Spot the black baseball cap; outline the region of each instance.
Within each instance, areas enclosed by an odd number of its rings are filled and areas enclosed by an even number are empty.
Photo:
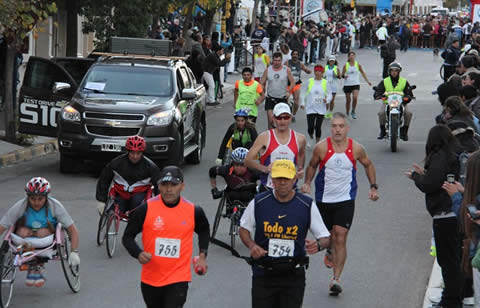
[[[160,173],[160,175],[158,183],[161,184],[161,183],[170,182],[176,185],[182,183],[183,181],[183,170],[176,166],[166,166]]]

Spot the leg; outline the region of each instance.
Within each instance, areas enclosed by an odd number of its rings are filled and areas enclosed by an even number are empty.
[[[163,288],[159,287],[155,287],[144,283],[142,281],[141,286],[141,291],[145,304],[147,308],[158,308],[160,303],[162,302],[164,296],[164,292]]]
[[[346,99],[346,113],[347,117],[349,116],[350,112],[351,95],[351,92],[347,93],[345,93]]]
[[[408,141],[408,131],[410,123],[412,116],[412,114],[407,107],[407,105],[405,105],[404,112],[404,124],[400,129],[400,136],[404,141]]]
[[[293,115],[295,116],[298,110],[299,106],[300,91],[300,87],[299,87],[297,91],[296,89],[293,93],[294,102],[293,109]],[[299,86],[301,85],[297,85]]]
[[[315,114],[307,114],[307,131],[310,138],[313,139],[314,129],[315,118]]]
[[[16,231],[16,232],[14,233],[23,238],[30,237],[34,234],[33,233],[31,229],[26,227],[18,227]]]
[[[335,279],[339,279],[342,273],[345,263],[347,255],[346,243],[348,234],[348,229],[338,225],[333,225],[332,234],[331,233],[333,245],[333,265],[334,263],[333,274]]]
[[[132,195],[131,199],[129,201],[128,207],[126,210],[126,211],[130,211],[134,209],[140,205],[145,199],[146,192],[142,192],[144,193],[139,193]]]
[[[269,284],[267,279],[263,277],[252,277],[252,308],[276,308],[275,305],[276,296],[272,289],[274,288],[269,288]]]
[[[453,216],[452,218],[434,219],[433,222],[434,235],[437,254],[437,260],[442,270],[442,274],[445,286],[442,296],[441,304],[445,307],[461,307],[461,304],[463,292],[463,276],[461,266],[461,242],[458,227],[457,219]]]
[[[207,100],[206,98],[207,103],[213,103],[215,100],[215,83],[212,74],[208,73],[209,72],[204,72],[203,77],[205,81],[208,86],[207,95]]]
[[[321,128],[324,117],[324,115],[322,114],[316,114],[315,116],[316,120],[315,127],[315,131],[316,143],[318,143],[320,141],[321,137]]]
[[[353,90],[353,95],[352,93],[353,97],[352,108],[352,112],[353,114],[356,110],[358,99],[359,90]]]
[[[163,301],[163,308],[181,308],[185,304],[187,296],[188,290],[188,282],[178,282],[180,283],[175,283],[164,287],[166,296],[164,296]]]
[[[115,199],[115,203],[118,204],[119,210],[120,212],[125,213],[130,207],[130,200],[124,200],[119,197],[116,197]],[[111,210],[115,209],[112,206]]]
[[[383,139],[386,135],[386,126],[385,128],[386,120],[385,109],[385,105],[382,103],[379,110],[378,114],[380,129],[380,133],[377,139]]]
[[[268,125],[268,129],[274,128],[273,127],[273,109],[269,109],[268,111],[267,109],[267,115]]]
[[[333,112],[335,101],[336,93],[332,93],[332,98],[329,104],[329,108],[330,112]]]
[[[297,273],[293,276],[282,278],[289,282],[285,288],[280,289],[281,291],[278,295],[276,308],[301,308],[303,302],[305,287],[305,271],[303,270]]]

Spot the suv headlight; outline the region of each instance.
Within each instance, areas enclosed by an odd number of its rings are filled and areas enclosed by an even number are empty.
[[[147,121],[147,125],[152,126],[166,126],[170,124],[173,118],[173,112],[170,110],[166,111],[164,111],[156,113],[150,116]]]
[[[65,106],[62,111],[62,117],[64,120],[76,122],[80,122],[81,118],[80,114],[76,109],[71,106]]]

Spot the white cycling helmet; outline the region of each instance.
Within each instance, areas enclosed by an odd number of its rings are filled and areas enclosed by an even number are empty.
[[[240,147],[233,150],[231,156],[233,162],[238,163],[244,163],[244,161],[249,151],[249,150],[243,147]]]

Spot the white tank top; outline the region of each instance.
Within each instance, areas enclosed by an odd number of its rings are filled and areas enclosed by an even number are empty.
[[[353,65],[349,64],[349,67],[345,75],[344,86],[349,86],[360,85],[360,73],[356,66],[357,65]],[[358,64],[359,63],[355,61],[355,63],[357,63]]]
[[[268,69],[267,95],[276,98],[282,98],[286,96],[286,94],[288,83],[287,67],[283,64],[282,67],[279,71],[274,71],[273,66],[269,66]]]
[[[322,80],[314,80],[314,83],[309,94],[308,93],[305,109],[305,114],[318,114],[325,115],[327,110],[324,100],[327,99],[327,93],[325,93],[322,84]]]
[[[336,77],[334,69],[335,66],[330,69],[327,64],[325,72],[326,78],[326,80],[331,83],[337,79],[337,75]]]
[[[254,73],[254,77],[262,77],[263,74],[266,68],[266,65],[263,59],[263,53],[262,56],[257,56],[259,55],[255,54],[255,58],[254,69],[255,67]]]

